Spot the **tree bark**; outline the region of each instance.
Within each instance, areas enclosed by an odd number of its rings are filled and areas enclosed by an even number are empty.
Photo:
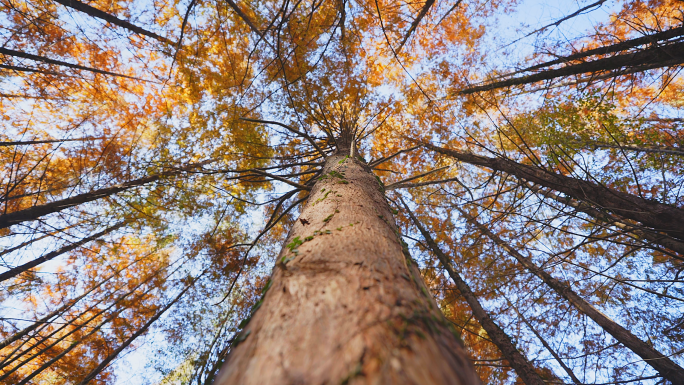
[[[495,234],[458,206],[454,207],[472,224],[495,243],[503,248],[528,270],[538,277],[558,294],[572,304],[581,312],[589,317],[622,344],[631,350],[673,384],[684,385],[684,369],[655,349],[609,318],[572,290],[569,285],[554,278],[548,273],[539,267],[529,258],[525,257]]]
[[[257,304],[251,317],[245,324],[215,381],[215,385],[244,384],[480,384],[479,380],[454,329],[441,313],[422,280],[418,269],[401,239],[381,186],[367,165],[347,156],[349,149],[343,149],[327,158],[323,171],[287,238],[287,244],[280,253],[265,295]]]
[[[637,221],[656,231],[660,231],[684,241],[684,210],[680,208],[645,199],[631,194],[622,192],[591,182],[558,174],[542,168],[521,164],[505,158],[491,158],[435,146],[428,143],[422,143],[428,148],[440,153],[470,164],[482,166],[495,170],[501,171],[565,194],[573,198],[593,204],[613,212],[622,217]]]
[[[484,309],[466,281],[452,268],[450,260],[439,247],[430,234],[422,225],[404,202],[405,208],[408,214],[422,235],[431,251],[437,256],[441,264],[452,279],[461,294],[468,304],[472,311],[473,315],[485,330],[492,341],[498,348],[511,366],[526,385],[544,385],[545,383],[528,360],[513,344],[509,337],[494,321]]]

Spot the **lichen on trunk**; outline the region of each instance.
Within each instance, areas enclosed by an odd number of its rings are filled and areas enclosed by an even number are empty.
[[[215,385],[240,384],[479,384],[479,380],[454,329],[444,318],[424,283],[401,238],[382,186],[366,163],[348,156],[348,151],[338,150],[336,154],[329,156],[322,172],[292,229],[274,267],[270,284],[261,304],[236,338],[236,343],[216,379]]]

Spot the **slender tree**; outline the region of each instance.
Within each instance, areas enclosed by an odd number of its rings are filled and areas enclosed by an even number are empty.
[[[437,256],[445,270],[446,270],[460,292],[464,297],[472,310],[475,317],[485,330],[487,334],[501,351],[511,365],[516,371],[525,384],[544,384],[542,378],[537,374],[532,365],[516,348],[508,336],[491,318],[482,307],[479,301],[467,283],[450,265],[449,259],[441,250],[430,234],[422,225],[411,211],[406,203],[402,202],[407,213],[426,241],[427,245],[433,253]]]
[[[461,208],[455,208],[471,223],[498,245],[503,248],[527,269],[541,279],[549,286],[597,323],[617,340],[629,348],[642,358],[662,375],[674,384],[684,383],[684,369],[659,352],[633,335],[627,330],[603,314],[573,291],[568,285],[554,278],[549,274],[534,264],[530,258],[525,257]]]

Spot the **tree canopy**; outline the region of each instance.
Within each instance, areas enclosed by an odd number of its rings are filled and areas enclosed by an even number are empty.
[[[677,0],[636,0],[545,2],[517,0],[458,0],[403,2],[380,0],[185,1],[75,0],[0,0],[0,285],[0,384],[106,384],[136,382],[162,384],[211,384],[232,348],[247,337],[244,328],[271,284],[270,276],[280,249],[296,250],[300,244],[285,242],[299,214],[317,180],[342,176],[322,172],[325,161],[340,147],[372,169],[431,295],[460,337],[483,383],[624,384],[684,384],[684,115],[684,41],[684,2]],[[542,5],[558,7],[550,21],[532,11]]]

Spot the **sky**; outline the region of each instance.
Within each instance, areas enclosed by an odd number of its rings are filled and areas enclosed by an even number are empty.
[[[600,6],[584,12],[581,16],[575,17],[557,26],[550,27],[540,34],[523,38],[528,33],[568,15],[589,4],[594,1],[560,1],[522,0],[515,8],[515,12],[507,15],[500,15],[496,23],[493,23],[487,33],[490,49],[489,56],[494,57],[501,52],[500,66],[510,69],[510,62],[519,63],[533,53],[540,36],[549,36],[553,40],[563,40],[572,41],[592,31],[595,25],[606,20],[612,11],[616,10],[619,4],[614,1],[608,1]],[[149,379],[149,367],[150,358],[165,343],[158,333],[153,331],[136,342],[137,349],[118,358],[115,363],[115,372],[117,376],[117,384],[139,385]],[[42,254],[48,245],[37,243],[34,249],[27,251],[25,255],[36,256]],[[260,210],[252,217],[254,229],[261,228],[265,219]],[[59,262],[55,261],[54,264],[47,264],[41,269],[48,271]]]
[[[536,35],[520,39],[530,32],[547,25],[578,10],[595,1],[563,1],[521,0],[514,13],[506,15],[500,15],[497,21],[487,33],[490,38],[489,45],[493,52],[487,52],[492,56],[499,52],[513,52],[506,59],[501,61],[501,66],[509,66],[511,62],[523,62],[524,58],[534,53],[535,45],[540,36]],[[145,383],[148,373],[144,376],[139,375],[145,372],[149,356],[164,342],[150,333],[144,339],[145,343],[139,345],[137,350],[126,355],[116,361],[117,385],[137,385]],[[569,41],[591,32],[596,24],[607,19],[612,11],[616,10],[619,4],[614,1],[608,1],[601,6],[587,11],[581,15],[564,22],[558,26],[547,28],[541,36],[549,36],[554,40],[560,37]],[[262,224],[257,222],[266,220],[262,215],[255,217],[254,228],[261,228]]]

